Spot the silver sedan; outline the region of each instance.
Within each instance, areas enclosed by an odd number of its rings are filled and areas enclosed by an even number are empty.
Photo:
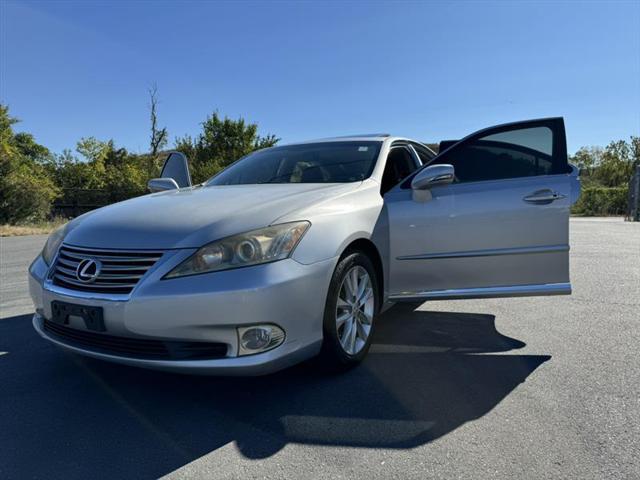
[[[563,119],[551,118],[502,125],[479,131],[459,141],[441,142],[438,156],[420,142],[382,134],[329,139],[263,149],[242,158],[202,185],[191,185],[186,158],[178,152],[169,155],[161,176],[148,184],[154,193],[89,212],[53,233],[29,269],[30,291],[35,306],[34,327],[42,337],[68,350],[96,358],[141,367],[205,374],[265,374],[319,354],[328,366],[350,367],[361,361],[369,349],[378,313],[393,302],[533,295],[569,294],[569,209],[580,193],[578,171],[568,163]]]

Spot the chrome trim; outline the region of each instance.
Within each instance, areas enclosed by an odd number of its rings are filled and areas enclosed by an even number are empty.
[[[75,275],[76,272],[73,270],[68,269],[59,265],[56,268],[56,270],[71,276]]]
[[[140,279],[145,275],[143,274],[138,274],[124,275],[108,273],[103,273],[101,271],[100,277],[102,278],[109,279],[114,278],[112,279],[127,280],[136,280],[136,281]],[[103,272],[106,270],[106,269],[103,269]]]
[[[142,248],[131,249],[121,248],[121,249],[86,247],[69,243],[64,242],[62,245],[68,248],[79,250],[95,252],[111,253],[134,252],[144,254],[149,254],[151,253],[155,254],[160,253],[161,249],[140,249]]]
[[[79,262],[76,268],[75,275],[76,279],[82,282],[87,284],[92,283],[96,281],[100,275],[102,267],[102,262],[97,259],[84,259]],[[95,270],[93,273],[88,273],[91,266],[94,266]],[[64,269],[60,271],[65,275],[67,275],[64,270],[68,269]]]
[[[450,252],[427,254],[409,255],[396,257],[397,260],[412,260],[435,259],[462,258],[511,255],[550,253],[569,252],[569,245],[549,245],[551,246],[529,247],[523,247],[496,249],[492,249],[468,251]]]
[[[102,278],[127,279],[138,279],[142,278],[145,274],[135,274],[125,275],[109,273],[102,273],[105,272],[118,271],[118,270],[122,271],[137,270],[130,267],[118,268],[113,268],[113,266],[109,266],[108,268],[102,268],[99,276]],[[56,271],[72,277],[75,276],[75,271],[59,265],[56,266]],[[63,263],[61,258],[58,263]],[[145,267],[138,270],[142,270],[147,267]]]
[[[412,301],[462,299],[477,298],[509,297],[530,296],[563,295],[567,295],[571,294],[571,283],[541,284],[509,286],[486,287],[459,289],[437,290],[418,292],[404,292],[394,295],[390,295],[389,300],[394,301]]]
[[[530,203],[537,204],[544,204],[552,202],[558,200],[566,198],[566,195],[548,189],[544,189],[533,193],[524,197],[523,196],[523,201]]]
[[[82,281],[79,281],[54,273],[53,278],[56,278],[65,283],[76,286],[88,289],[82,291],[90,291],[90,289],[111,289],[134,288],[131,285],[122,283],[116,283],[110,284],[108,283],[94,284]]]
[[[76,265],[72,262],[68,260],[62,258],[58,258],[57,261],[59,263],[64,265],[68,267],[74,268]]]
[[[132,262],[154,262],[158,260],[161,256],[161,255],[151,257],[151,256],[138,257],[130,256],[122,256],[102,255],[98,255],[102,252],[96,251],[95,255],[91,253],[85,254],[77,253],[76,250],[78,249],[70,249],[63,252],[65,256],[80,260],[92,259],[96,257],[113,261],[121,262],[125,263]],[[65,248],[64,244],[61,248]]]
[[[68,289],[53,284],[48,278],[43,285],[44,290],[60,295],[68,297],[72,297],[91,300],[124,301],[126,301],[130,299],[131,294],[118,294],[108,293],[92,292]]]
[[[88,299],[118,301],[126,301],[149,272],[153,271],[161,263],[161,259],[166,252],[155,250],[117,250],[80,247],[64,243],[60,246],[43,282],[43,288],[48,291],[69,297]],[[83,282],[77,279],[76,272],[79,264],[86,259],[98,260],[103,262],[99,276],[94,283]],[[108,290],[129,289],[128,292],[113,293]],[[120,263],[115,265],[109,263]]]

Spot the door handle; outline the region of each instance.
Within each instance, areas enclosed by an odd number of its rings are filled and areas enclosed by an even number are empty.
[[[566,195],[560,193],[549,189],[542,189],[544,190],[539,190],[522,198],[526,202],[536,204],[547,204],[560,199],[566,198]]]

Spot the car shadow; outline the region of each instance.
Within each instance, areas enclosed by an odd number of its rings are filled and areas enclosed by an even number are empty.
[[[33,331],[29,315],[0,320],[0,478],[25,478],[29,477],[154,478],[170,472],[233,441],[244,456],[256,459],[272,456],[290,442],[310,444],[383,448],[410,448],[430,442],[487,413],[550,357],[541,355],[494,354],[524,347],[525,343],[498,333],[493,315],[416,311],[413,306],[399,305],[384,313],[379,319],[372,349],[364,364],[343,374],[327,374],[311,361],[270,376],[247,378],[224,378],[183,376],[114,365],[65,353],[41,339]]]

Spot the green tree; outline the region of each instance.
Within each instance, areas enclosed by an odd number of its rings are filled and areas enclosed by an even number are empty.
[[[41,220],[47,217],[50,213],[52,203],[57,196],[59,191],[52,179],[48,176],[45,168],[22,158],[14,161],[7,175],[2,175],[0,182],[0,223],[6,223],[13,224],[23,222]]]
[[[94,137],[83,137],[76,143],[76,151],[81,155],[89,162],[103,162],[109,151],[113,146],[113,142],[100,141]]]
[[[14,138],[13,125],[20,121],[16,118],[9,115],[9,106],[0,103],[0,155],[5,156],[14,153],[15,144],[13,144]]]
[[[640,163],[640,137],[631,136],[629,141],[621,140],[611,142],[607,147],[581,147],[569,160],[581,169],[581,178],[584,186],[617,187],[626,187],[632,175],[634,167]]]
[[[31,220],[38,220],[49,214],[52,201],[56,198],[59,192],[45,164],[51,156],[48,150],[43,146],[36,143],[34,138],[30,134],[22,133],[14,133],[13,127],[19,120],[10,116],[8,106],[0,104],[0,223],[16,223]]]
[[[580,170],[582,181],[588,184],[593,182],[592,176],[595,170],[600,164],[602,160],[603,152],[603,147],[591,146],[589,147],[582,147],[570,158],[570,162],[576,165]]]
[[[584,147],[580,149],[571,157],[571,161],[581,168],[582,190],[579,200],[572,208],[572,213],[584,215],[624,215],[627,209],[627,204],[629,183],[636,165],[640,164],[640,137],[632,136],[628,142],[623,140],[613,141],[603,149],[599,147]]]
[[[21,132],[14,135],[13,142],[19,154],[30,158],[39,163],[46,164],[52,156],[49,149],[37,143],[32,134]]]
[[[106,174],[105,177],[105,188],[111,202],[115,202],[120,201],[147,193],[146,185],[149,178],[143,156],[131,154],[124,148],[116,148],[113,141],[108,142],[108,150],[104,161]]]
[[[248,123],[242,118],[235,120],[220,116],[216,111],[202,123],[202,132],[195,138],[188,136],[176,139],[175,149],[185,153],[189,159],[192,170],[192,178],[195,183],[202,182],[238,159],[256,150],[275,145],[280,139],[273,135],[259,136],[258,131],[258,125],[254,123]]]
[[[113,140],[104,141],[98,140],[93,137],[82,138],[77,144],[76,150],[84,159],[79,159],[67,150],[57,158],[56,180],[64,192],[62,203],[70,205],[78,204],[85,205],[99,205],[117,202],[146,193],[146,184],[149,178],[147,164],[148,156],[131,154],[124,148],[118,148]]]
[[[631,137],[631,143],[622,140],[611,142],[604,150],[601,161],[593,175],[595,180],[601,185],[608,187],[622,187],[627,186],[632,176],[634,165],[637,161],[637,156],[634,160],[634,141],[637,145],[637,138]]]

